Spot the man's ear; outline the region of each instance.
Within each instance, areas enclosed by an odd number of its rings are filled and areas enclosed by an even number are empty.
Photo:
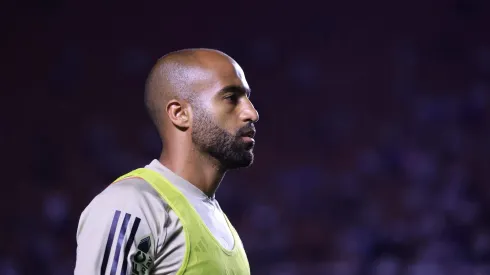
[[[172,100],[168,102],[166,110],[169,117],[169,118],[173,124],[182,129],[186,129],[190,127],[191,125],[191,111],[188,104],[187,103],[176,100]]]

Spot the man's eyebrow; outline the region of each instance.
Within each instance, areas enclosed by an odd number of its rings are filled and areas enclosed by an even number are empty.
[[[221,89],[219,92],[221,94],[228,92],[237,92],[246,94],[247,97],[250,97],[251,93],[251,90],[242,86],[236,85],[230,85]]]

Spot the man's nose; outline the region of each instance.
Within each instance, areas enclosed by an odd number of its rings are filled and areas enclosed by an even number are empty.
[[[251,102],[248,102],[244,108],[241,113],[241,118],[243,121],[256,123],[259,119],[259,115],[257,110],[256,110]]]

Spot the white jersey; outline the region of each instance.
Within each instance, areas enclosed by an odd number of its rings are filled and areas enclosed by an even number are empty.
[[[184,233],[181,223],[173,210],[169,206],[147,182],[140,178],[127,178],[117,183],[109,185],[105,190],[95,197],[81,214],[77,234],[77,251],[75,271],[75,275],[103,275],[152,274],[159,275],[176,274],[180,267],[184,257],[186,247]],[[211,232],[223,247],[227,249],[232,249],[234,245],[234,240],[223,213],[215,198],[210,198],[192,184],[172,172],[157,160],[153,160],[147,167],[161,174],[183,194],[195,209]]]

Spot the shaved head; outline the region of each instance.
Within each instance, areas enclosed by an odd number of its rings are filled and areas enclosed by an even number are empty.
[[[206,86],[206,82],[211,76],[213,72],[209,67],[213,62],[220,61],[236,62],[226,54],[216,50],[208,49],[185,49],[169,53],[159,59],[152,69],[146,81],[145,94],[145,104],[148,112],[155,125],[160,132],[162,125],[162,112],[170,100],[174,99],[186,101],[191,104],[195,104],[195,100],[199,95],[199,91]]]

